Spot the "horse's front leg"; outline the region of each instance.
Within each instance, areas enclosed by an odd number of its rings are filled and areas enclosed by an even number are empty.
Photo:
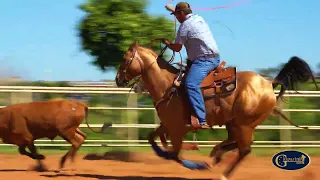
[[[166,150],[165,151],[160,148],[155,141],[156,138],[160,136],[160,137],[166,135],[164,134],[168,132],[167,130],[164,126],[160,125],[160,126],[150,133],[148,137],[148,140],[152,148],[157,155],[162,158],[169,160],[177,160],[178,154],[181,148],[182,140],[181,143],[180,143],[175,140],[178,136],[180,137],[181,135],[183,140],[184,135],[179,133],[174,135],[175,136],[170,136],[171,142],[172,144],[172,138],[174,139],[173,142],[175,142],[173,146],[175,148],[171,148],[171,150],[168,149],[167,143],[164,138],[164,142],[160,141],[162,142],[162,144]]]
[[[160,137],[161,142],[163,147],[166,149],[168,149],[168,144],[166,140],[165,136],[167,132],[167,130],[162,124],[161,122],[159,127],[158,127],[153,131],[149,134],[148,139],[148,140],[151,145],[154,144],[155,144],[155,139],[158,137]]]
[[[187,128],[181,128],[179,129],[175,128],[176,129],[172,128],[173,129],[169,129],[169,134],[172,146],[173,147],[171,152],[170,153],[173,158],[172,160],[174,160],[179,163],[185,167],[189,169],[195,169],[199,170],[204,169],[208,169],[209,167],[208,163],[204,162],[200,163],[193,162],[188,160],[182,160],[179,156],[183,146],[183,140],[188,130]]]
[[[192,169],[206,169],[209,167],[207,163],[196,163],[186,160],[181,160],[179,156],[180,152],[181,151],[184,137],[188,130],[183,128],[178,129],[173,129],[168,131],[172,146],[171,150],[164,151],[160,148],[154,140],[157,136],[161,135],[166,129],[163,127],[159,126],[158,128],[150,133],[148,139],[151,146],[154,151],[159,157],[169,160],[173,160],[187,168]]]

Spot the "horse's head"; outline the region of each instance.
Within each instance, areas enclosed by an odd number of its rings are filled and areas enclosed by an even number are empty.
[[[151,66],[153,64],[156,62],[156,56],[157,56],[153,51],[146,48],[141,47],[136,41],[134,41],[127,51],[123,57],[123,59],[120,63],[120,66],[117,73],[115,80],[118,87],[124,87],[128,85],[129,81],[138,76],[143,75]]]

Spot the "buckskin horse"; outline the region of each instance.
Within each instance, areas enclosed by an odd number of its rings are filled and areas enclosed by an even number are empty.
[[[251,145],[253,141],[253,135],[255,127],[260,124],[271,114],[281,115],[285,119],[290,121],[277,106],[277,100],[282,97],[288,88],[294,88],[298,82],[302,83],[308,81],[311,77],[317,88],[318,88],[311,70],[308,64],[303,60],[298,57],[293,56],[284,66],[276,77],[271,82],[255,72],[247,71],[237,72],[236,67],[224,67],[225,62],[222,62],[218,68],[208,74],[201,84],[202,93],[205,100],[207,123],[211,126],[218,125],[220,126],[225,125],[228,133],[228,138],[215,146],[209,155],[215,158],[216,164],[219,163],[223,154],[234,149],[238,149],[239,156],[224,172],[220,179],[227,179],[234,171],[236,167],[251,151]],[[182,160],[179,156],[183,144],[183,140],[187,132],[194,130],[190,124],[192,123],[191,112],[191,107],[187,99],[186,93],[183,87],[183,81],[182,74],[187,72],[180,71],[150,49],[139,45],[135,40],[124,55],[115,78],[118,87],[123,87],[127,86],[129,81],[136,77],[140,76],[144,83],[152,98],[160,120],[161,120],[161,125],[149,135],[149,142],[157,155],[163,158],[173,160],[190,169],[206,169],[208,165],[204,163],[197,163],[186,160]],[[165,152],[155,143],[154,138],[161,136],[167,132],[173,148]],[[274,93],[274,89],[280,84],[281,88],[278,96]],[[166,144],[162,138],[162,143]]]

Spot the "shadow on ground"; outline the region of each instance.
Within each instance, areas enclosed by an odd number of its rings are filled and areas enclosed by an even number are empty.
[[[32,172],[55,172],[55,173],[59,171],[51,170],[45,170],[31,169],[28,170],[24,169],[0,169],[0,173],[3,172],[29,172],[27,171]]]
[[[110,151],[112,152],[107,152],[103,154],[91,153],[88,154],[83,157],[84,160],[113,160],[127,162],[136,162],[134,157],[134,153],[130,152],[126,152]]]
[[[169,162],[169,160],[167,160],[160,158],[155,155],[146,156],[146,155],[141,153],[135,152],[123,152],[115,151],[111,151],[103,154],[91,153],[84,156],[83,159],[86,160],[94,161],[97,160],[110,160],[126,162],[146,162],[149,164],[164,164]],[[143,155],[143,158],[141,158],[141,155]]]
[[[0,169],[0,172],[25,172],[28,170],[20,169]]]
[[[189,180],[188,178],[170,177],[151,177],[133,176],[109,176],[94,174],[78,174],[70,175],[61,173],[57,173],[57,172],[55,171],[46,171],[48,172],[56,172],[56,173],[56,174],[52,175],[40,175],[40,176],[48,178],[68,177],[72,178],[73,176],[74,178],[77,177],[94,179],[105,180]],[[29,170],[19,169],[0,169],[0,173],[3,172],[26,172]],[[193,178],[191,179],[198,180],[213,180],[210,178]]]
[[[49,178],[66,177],[78,177],[94,179],[113,180],[190,180],[187,178],[169,177],[151,177],[133,176],[108,176],[92,174],[79,174],[71,175],[61,174],[58,174],[54,175],[41,175],[41,176]],[[210,177],[210,179],[208,178],[194,178],[192,179],[199,180],[212,180]]]

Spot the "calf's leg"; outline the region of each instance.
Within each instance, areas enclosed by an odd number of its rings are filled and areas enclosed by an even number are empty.
[[[81,145],[84,141],[83,135],[82,137],[79,133],[76,133],[76,129],[74,128],[73,128],[61,133],[61,137],[72,145],[71,149],[61,158],[60,165],[61,170],[64,166],[66,159],[70,156],[72,159],[73,157],[78,149],[79,149]]]
[[[32,143],[28,145],[28,147],[31,153],[35,158],[36,159],[42,160],[45,159],[45,156],[41,154],[38,154],[38,153],[34,144],[34,142],[32,142]]]

